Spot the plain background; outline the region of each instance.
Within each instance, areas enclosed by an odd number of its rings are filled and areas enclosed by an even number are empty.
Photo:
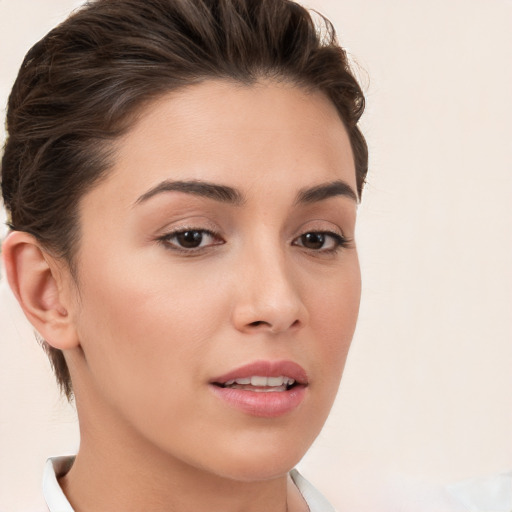
[[[326,14],[336,25],[341,41],[356,61],[369,103],[362,125],[371,150],[370,173],[360,209],[358,236],[364,283],[360,320],[335,408],[317,442],[301,464],[301,470],[342,510],[357,503],[360,510],[403,500],[417,500],[416,511],[429,503],[428,491],[450,482],[512,469],[512,91],[512,0],[311,0],[306,4]],[[58,395],[48,363],[3,281],[0,285],[0,512],[34,511],[40,500],[41,469],[47,456],[75,452],[79,441],[74,411]],[[2,110],[25,51],[80,2],[68,0],[0,0],[0,103]]]

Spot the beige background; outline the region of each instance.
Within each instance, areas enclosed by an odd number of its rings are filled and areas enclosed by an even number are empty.
[[[321,436],[300,467],[341,509],[369,510],[378,502],[378,510],[399,510],[401,502],[406,510],[442,510],[441,495],[424,494],[444,483],[512,469],[512,204],[512,2],[508,0],[310,0],[308,4],[327,14],[338,28],[341,40],[359,63],[369,99],[363,126],[371,149],[371,173],[360,211],[358,234],[364,281],[361,315],[337,404]],[[74,412],[58,396],[47,361],[3,282],[0,287],[0,512],[37,511],[42,464],[48,455],[75,451],[78,443]],[[2,108],[20,62],[29,47],[78,3],[70,0],[0,0],[0,100]]]

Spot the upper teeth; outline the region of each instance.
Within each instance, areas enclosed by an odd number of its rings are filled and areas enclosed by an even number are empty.
[[[268,386],[274,386],[291,385],[296,382],[294,379],[284,376],[273,377],[255,376],[244,378],[239,378],[227,381],[225,384],[227,386],[235,384],[244,385],[261,386],[259,387]]]

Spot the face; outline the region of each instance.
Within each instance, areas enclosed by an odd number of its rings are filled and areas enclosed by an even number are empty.
[[[354,239],[356,212],[354,163],[347,134],[333,105],[321,93],[308,93],[291,85],[268,83],[246,86],[210,81],[164,97],[152,104],[119,144],[112,174],[84,197],[80,205],[82,235],[77,260],[78,283],[77,308],[71,313],[84,358],[70,367],[91,390],[89,409],[107,410],[138,439],[169,457],[220,476],[242,479],[265,479],[285,473],[299,461],[321,429],[335,397],[357,318],[360,293],[360,275]],[[77,402],[84,400],[77,388]]]

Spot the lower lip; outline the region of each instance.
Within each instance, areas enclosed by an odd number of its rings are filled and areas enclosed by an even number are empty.
[[[221,399],[231,406],[247,414],[260,417],[273,418],[281,416],[291,412],[299,406],[305,398],[306,390],[306,386],[302,385],[298,385],[286,391],[274,392],[258,392],[247,390],[228,388],[223,388],[215,385],[211,385],[212,391]]]

